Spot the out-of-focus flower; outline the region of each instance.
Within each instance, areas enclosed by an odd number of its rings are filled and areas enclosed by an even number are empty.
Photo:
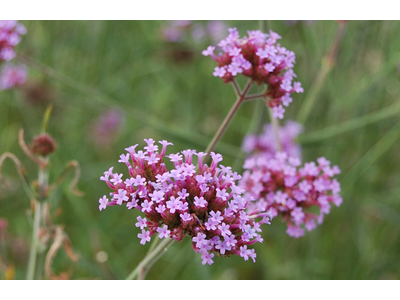
[[[0,20],[0,63],[3,61],[9,61],[15,58],[16,54],[14,48],[20,41],[20,35],[26,34],[26,28],[21,24],[14,20]]]
[[[122,127],[124,120],[124,116],[122,112],[118,109],[109,109],[105,111],[90,125],[89,130],[89,134],[94,143],[101,146],[108,146],[114,142],[117,134]]]
[[[212,20],[214,21],[209,21],[207,25],[207,31],[213,43],[215,43],[221,40],[224,36],[228,28],[225,22],[217,20]]]
[[[274,158],[278,150],[276,143],[276,140],[272,125],[267,123],[264,127],[264,132],[259,135],[249,135],[245,136],[242,147],[242,150],[247,153],[252,153],[252,155],[261,155],[266,159],[270,159]],[[282,150],[290,156],[296,158],[301,159],[301,148],[299,144],[295,143],[296,138],[303,130],[303,126],[295,121],[287,121],[284,126],[279,127],[279,135],[282,146]]]
[[[301,22],[305,25],[310,26],[312,25],[317,21],[313,20],[301,20],[303,21],[295,20],[284,20],[284,23],[289,26],[293,26],[299,23],[300,22]]]
[[[172,144],[164,140],[159,142],[162,146],[161,152],[153,139],[145,139],[147,146],[142,150],[136,151],[137,145],[126,148],[127,154],[121,154],[119,162],[125,164],[129,171],[129,176],[124,180],[123,174],[113,173],[113,166],[100,177],[112,189],[110,201],[106,195],[99,199],[99,209],[103,210],[108,206],[125,204],[128,209],[136,208],[144,213],[145,217],[139,216],[136,225],[141,231],[138,235],[141,244],[149,242],[153,234],[158,233],[160,238],[171,238],[180,242],[186,234],[191,237],[194,250],[202,254],[203,264],[212,264],[214,254],[228,256],[233,254],[242,256],[245,260],[252,258],[254,262],[256,255],[254,249],[247,249],[248,246],[256,242],[262,242],[260,225],[264,223],[268,223],[272,216],[268,213],[258,214],[249,214],[245,211],[247,203],[242,196],[243,190],[234,183],[242,177],[229,168],[218,164],[222,161],[222,155],[211,152],[212,161],[210,166],[202,163],[202,158],[208,154],[189,149],[167,156],[174,166],[171,170],[167,170],[164,160],[167,146]],[[193,163],[193,156],[197,156],[198,170]],[[256,217],[264,218],[260,221],[254,222]]]
[[[170,42],[180,42],[184,40],[186,32],[191,24],[191,21],[187,20],[173,20],[175,21],[170,21],[167,26],[162,28],[162,34],[165,41]]]
[[[305,229],[311,231],[316,227],[317,223],[321,224],[325,214],[329,214],[330,210],[330,203],[334,203],[337,207],[341,205],[342,199],[339,194],[341,190],[339,182],[331,178],[340,173],[340,169],[336,166],[331,167],[330,162],[323,157],[318,158],[318,166],[313,162],[305,163],[303,167],[298,167],[302,164],[298,158],[290,157],[285,153],[279,151],[273,159],[266,159],[261,156],[251,157],[246,160],[244,164],[245,171],[242,178],[239,183],[239,186],[246,191],[244,197],[246,201],[251,201],[248,206],[248,213],[261,213],[270,209],[273,217],[281,215],[283,220],[288,224],[287,234],[294,237],[299,237],[304,235]],[[319,214],[315,214],[309,211],[314,207],[319,208]]]
[[[292,102],[291,93],[302,93],[303,89],[300,82],[293,82],[293,78],[297,77],[293,70],[295,62],[295,56],[294,52],[290,51],[276,43],[281,37],[276,33],[272,31],[268,34],[262,32],[258,30],[254,31],[248,31],[248,35],[241,39],[236,28],[230,28],[228,37],[220,41],[217,45],[224,51],[217,56],[214,53],[215,47],[210,46],[201,53],[205,56],[211,56],[218,64],[213,74],[217,77],[221,77],[225,83],[232,82],[238,74],[248,77],[259,84],[267,84],[267,90],[265,95],[267,98],[267,105],[272,108],[274,117],[282,119],[285,111],[283,106],[287,106]]]
[[[214,43],[221,39],[224,35],[227,29],[226,24],[222,21],[218,21],[216,20],[205,23],[193,21],[188,21],[181,20],[177,21],[169,21],[166,26],[162,27],[162,35],[165,41],[175,43],[179,43],[192,40],[197,43],[200,43],[206,40],[210,40]]]
[[[27,76],[28,71],[26,66],[24,65],[19,65],[7,64],[5,65],[4,65],[1,71],[0,78],[0,90],[4,90],[11,89],[17,86],[19,86],[25,83]]]
[[[54,92],[49,85],[43,82],[26,80],[28,81],[21,87],[21,89],[25,98],[27,102],[33,105],[47,105],[52,102],[55,98],[55,96]]]

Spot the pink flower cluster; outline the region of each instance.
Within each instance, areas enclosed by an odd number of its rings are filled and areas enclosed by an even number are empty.
[[[10,89],[23,84],[26,80],[28,71],[26,66],[24,65],[14,65],[10,63],[9,64],[5,64],[1,71],[0,78],[0,90],[5,90]]]
[[[129,209],[135,208],[144,213],[145,217],[139,216],[136,225],[142,231],[138,235],[141,245],[149,242],[153,234],[158,233],[160,238],[170,238],[180,241],[187,235],[191,237],[194,250],[202,255],[203,264],[213,264],[214,252],[220,255],[229,256],[233,254],[242,256],[245,260],[251,258],[255,261],[256,254],[254,250],[246,247],[256,242],[262,242],[260,224],[268,223],[272,217],[270,213],[256,214],[248,214],[245,210],[248,202],[242,197],[243,190],[234,183],[242,177],[229,168],[219,164],[222,160],[222,155],[210,152],[212,160],[210,166],[202,163],[203,157],[208,154],[189,149],[167,156],[174,166],[171,170],[167,170],[164,160],[167,146],[172,144],[164,140],[159,142],[163,146],[160,153],[153,139],[145,139],[146,145],[143,150],[136,151],[137,144],[126,149],[127,153],[120,156],[119,162],[124,164],[128,167],[129,177],[123,180],[123,174],[113,173],[113,166],[100,177],[113,190],[110,194],[111,201],[105,196],[99,199],[99,210],[111,205],[125,205]],[[193,164],[193,156],[197,156],[198,168]],[[255,217],[263,219],[255,223]]]
[[[271,124],[266,124],[264,127],[264,132],[259,135],[246,135],[243,142],[242,150],[247,153],[252,153],[252,155],[259,155],[263,156],[266,160],[274,158],[278,150],[276,145],[276,141],[275,134],[273,128]],[[303,126],[295,121],[287,121],[285,125],[280,127],[278,132],[282,146],[282,150],[290,156],[296,158],[301,159],[301,148],[299,144],[295,143],[296,138],[303,130]]]
[[[287,106],[292,102],[291,93],[295,92],[302,93],[303,89],[300,82],[292,82],[296,75],[293,71],[295,60],[295,56],[294,52],[290,51],[275,42],[281,38],[278,34],[272,31],[268,34],[257,31],[248,31],[248,37],[246,36],[241,39],[236,28],[230,28],[228,36],[217,44],[224,52],[216,56],[214,53],[215,47],[210,46],[201,53],[205,56],[211,56],[218,64],[214,71],[213,75],[217,77],[221,77],[225,83],[233,81],[236,76],[240,74],[250,78],[259,84],[266,83],[268,87],[266,94],[268,98],[267,105],[273,109],[275,117],[282,119],[285,111],[282,105]]]
[[[242,178],[239,183],[240,187],[246,190],[244,197],[246,201],[251,201],[248,205],[248,213],[252,214],[257,213],[261,213],[270,209],[273,217],[281,215],[283,220],[288,224],[287,234],[296,238],[304,235],[305,231],[304,228],[311,232],[316,226],[316,222],[321,224],[323,220],[324,214],[329,214],[330,210],[330,203],[334,203],[337,207],[341,205],[342,199],[339,194],[340,190],[340,185],[338,181],[331,178],[340,173],[340,169],[336,166],[331,167],[329,162],[323,157],[317,159],[318,165],[313,162],[305,163],[303,167],[299,167],[301,163],[298,158],[290,157],[285,153],[281,152],[276,154],[275,158],[267,160],[262,157],[251,157],[246,160],[244,164],[245,171]],[[317,215],[310,212],[313,207],[319,208],[319,214]]]
[[[16,54],[14,48],[20,41],[20,35],[26,34],[26,28],[21,24],[14,20],[0,20],[0,63],[4,61],[9,61],[15,58]]]

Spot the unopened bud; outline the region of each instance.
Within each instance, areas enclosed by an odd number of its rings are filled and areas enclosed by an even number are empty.
[[[44,157],[50,154],[56,150],[57,146],[56,142],[54,140],[49,134],[43,133],[34,138],[32,143],[30,147],[32,152],[36,154],[40,155]]]

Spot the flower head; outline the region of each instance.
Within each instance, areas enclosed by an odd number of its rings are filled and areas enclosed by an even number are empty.
[[[189,149],[176,154],[165,156],[166,146],[171,144],[165,141],[159,142],[164,146],[160,154],[158,148],[152,139],[148,139],[143,150],[136,151],[136,145],[126,149],[129,155],[122,155],[120,161],[127,165],[129,173],[128,178],[122,179],[123,174],[113,173],[112,167],[100,178],[112,189],[110,202],[105,196],[99,200],[101,210],[108,206],[126,204],[128,209],[136,208],[145,214],[145,218],[138,217],[136,225],[143,231],[138,234],[141,244],[149,242],[153,234],[158,233],[160,238],[170,238],[180,241],[187,235],[191,237],[194,250],[202,255],[203,264],[213,264],[214,251],[220,255],[229,256],[233,254],[240,255],[245,258],[251,257],[254,261],[255,255],[254,250],[247,250],[247,246],[262,241],[256,231],[261,231],[260,224],[266,223],[264,219],[258,223],[245,212],[247,203],[242,196],[243,190],[236,185],[236,181],[241,178],[237,173],[233,173],[230,168],[218,164],[222,161],[222,155],[211,152],[212,161],[210,165],[200,163],[205,154]],[[172,163],[173,169],[167,170],[164,160],[167,156]],[[192,161],[194,157],[199,161],[198,171]],[[242,247],[246,247],[245,256],[242,255]]]
[[[271,124],[266,124],[264,127],[264,131],[259,135],[249,135],[245,136],[242,146],[242,150],[247,153],[252,153],[252,156],[262,156],[266,159],[274,158],[278,149],[276,145],[275,133]],[[299,145],[295,143],[295,140],[299,134],[303,131],[303,126],[297,122],[291,121],[287,121],[284,126],[279,127],[279,135],[283,150],[289,156],[293,158],[301,159],[301,149]]]
[[[0,20],[0,63],[4,61],[9,61],[15,58],[16,54],[14,48],[20,41],[20,35],[26,34],[26,28],[21,24],[14,20]]]
[[[27,67],[24,65],[15,65],[8,63],[9,64],[5,64],[1,71],[0,78],[0,90],[4,90],[11,89],[17,86],[19,86],[25,83],[27,76]]]
[[[245,171],[242,178],[239,183],[239,186],[246,190],[244,197],[247,201],[252,201],[248,204],[247,211],[250,215],[258,215],[268,211],[274,216],[281,215],[283,220],[287,223],[288,227],[287,232],[290,236],[297,237],[303,236],[305,231],[304,228],[311,232],[316,226],[315,221],[321,224],[324,214],[330,213],[330,203],[334,203],[337,207],[342,203],[342,199],[339,195],[340,189],[340,185],[338,181],[331,178],[341,170],[336,166],[334,167],[337,172],[326,172],[325,169],[331,163],[324,158],[318,159],[318,166],[314,163],[306,163],[303,167],[299,167],[299,161],[283,153],[277,152],[274,158],[269,158],[262,156],[254,156],[247,159],[244,166]],[[311,207],[315,207],[319,208],[319,216],[309,211]]]
[[[215,47],[211,46],[203,51],[203,55],[210,56],[216,61],[218,65],[215,69],[213,75],[216,77],[221,77],[225,83],[233,81],[235,77],[241,74],[252,79],[259,84],[267,84],[268,88],[265,96],[268,97],[267,105],[273,109],[274,113],[274,117],[282,118],[285,111],[284,106],[288,106],[292,99],[290,96],[292,92],[302,93],[303,89],[300,82],[294,82],[293,79],[297,77],[293,70],[295,60],[295,56],[294,52],[290,51],[275,42],[281,38],[276,32],[263,33],[260,31],[248,31],[248,36],[241,38],[236,28],[229,28],[229,35],[217,44],[223,52],[218,56],[214,55],[214,51]]]

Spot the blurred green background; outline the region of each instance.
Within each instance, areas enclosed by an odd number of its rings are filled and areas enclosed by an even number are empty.
[[[117,162],[125,148],[134,144],[144,145],[143,138],[164,139],[174,143],[168,152],[173,153],[189,148],[203,152],[236,98],[232,87],[212,75],[216,63],[211,58],[202,56],[200,52],[213,42],[209,37],[197,42],[188,31],[182,43],[165,42],[161,29],[168,25],[168,21],[22,21],[28,31],[16,49],[30,59],[28,83],[18,89],[0,92],[0,154],[9,150],[21,159],[31,180],[36,178],[37,168],[20,150],[17,140],[18,130],[24,127],[27,144],[40,132],[43,113],[50,102],[54,105],[49,124],[49,132],[58,142],[58,149],[51,157],[50,181],[54,182],[68,161],[74,159],[81,164],[81,178],[77,188],[85,192],[85,197],[76,197],[68,188],[70,177],[57,193],[51,205],[54,224],[63,224],[75,250],[80,256],[79,262],[71,262],[62,248],[52,263],[55,274],[65,272],[70,279],[123,279],[132,271],[144,256],[149,247],[140,245],[135,225],[138,212],[112,206],[99,213],[97,200],[111,190],[98,178],[113,165],[115,171],[126,173],[126,167]],[[324,156],[343,170],[339,177],[344,201],[341,207],[332,207],[331,212],[317,229],[298,239],[291,238],[285,233],[286,225],[277,217],[270,226],[263,225],[264,244],[255,244],[258,262],[246,261],[239,257],[215,258],[212,266],[203,266],[199,255],[193,252],[189,239],[173,244],[148,273],[147,279],[400,279],[400,124],[399,115],[400,77],[398,66],[400,59],[400,21],[349,21],[346,27],[336,60],[304,124],[304,133],[299,137],[305,162]],[[297,22],[269,21],[266,26],[283,36],[279,44],[296,53],[295,72],[304,89],[304,94],[295,94],[282,122],[296,119],[303,103],[333,42],[339,23],[334,21]],[[7,160],[3,166],[6,182],[0,186],[0,217],[8,220],[8,236],[6,240],[7,262],[15,267],[17,279],[24,279],[28,257],[31,231],[29,198],[25,195],[12,162]],[[216,150],[224,156],[223,165],[230,165],[240,173],[244,158],[240,148],[244,135],[258,131],[270,119],[260,100],[243,104]],[[260,27],[259,21],[223,21],[227,27],[237,27],[241,36]],[[98,131],[99,117],[111,108],[120,116],[110,121],[115,130]],[[196,21],[192,24],[208,25],[207,21]]]

